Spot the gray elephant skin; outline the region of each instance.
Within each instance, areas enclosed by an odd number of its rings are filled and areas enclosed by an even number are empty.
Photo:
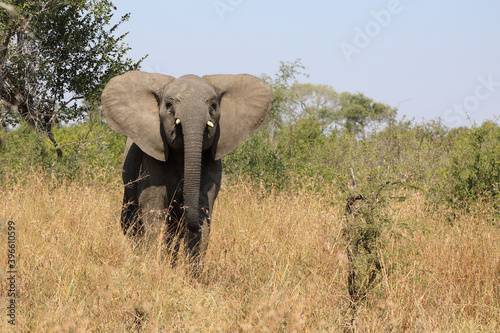
[[[183,239],[191,265],[200,264],[208,242],[213,205],[221,184],[222,165],[221,158],[233,151],[246,139],[265,124],[269,117],[273,96],[271,88],[252,75],[211,75],[205,76],[187,75],[177,78],[166,75],[132,71],[111,79],[104,89],[101,97],[104,115],[110,127],[115,131],[128,136],[124,153],[122,175],[125,186],[121,220],[121,226],[125,234],[146,245],[163,244],[165,250],[171,249],[175,257]]]

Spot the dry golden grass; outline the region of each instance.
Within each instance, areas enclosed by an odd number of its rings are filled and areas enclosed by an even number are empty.
[[[16,327],[21,332],[123,332],[140,330],[146,332],[332,332],[343,331],[349,318],[348,308],[346,243],[341,233],[344,221],[343,202],[335,191],[323,198],[311,192],[262,195],[261,191],[242,183],[222,190],[216,204],[210,244],[205,263],[205,273],[200,282],[187,278],[183,266],[173,269],[157,260],[154,254],[136,254],[118,228],[122,191],[119,185],[72,183],[57,185],[52,181],[33,174],[23,184],[0,188],[1,245],[7,242],[6,220],[15,220],[17,229],[18,289]],[[449,221],[450,211],[428,211],[421,193],[411,192],[406,202],[396,203],[388,208],[394,223],[383,238],[383,271],[365,302],[360,304],[355,323],[356,331],[435,332],[500,332],[499,316],[500,233],[484,203],[469,215],[459,213],[453,221]],[[0,312],[0,332],[10,329],[5,311]],[[0,284],[1,297],[6,300],[7,282],[3,274]]]

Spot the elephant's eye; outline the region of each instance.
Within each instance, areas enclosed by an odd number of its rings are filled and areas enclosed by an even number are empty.
[[[169,113],[170,112],[173,110],[173,104],[171,102],[167,101],[165,104],[166,109]]]
[[[216,112],[217,108],[217,103],[213,102],[212,104],[211,102],[210,109],[210,114],[212,115]]]

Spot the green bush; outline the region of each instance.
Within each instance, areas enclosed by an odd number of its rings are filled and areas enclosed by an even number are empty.
[[[42,172],[46,172],[59,180],[70,179],[98,179],[108,181],[115,178],[119,174],[121,159],[126,138],[113,132],[106,124],[97,119],[89,119],[85,122],[54,129],[54,136],[63,153],[62,158],[58,158],[54,145],[46,136],[36,132],[27,125],[23,124],[16,128],[8,131],[0,131],[0,139],[3,143],[0,147],[0,174],[2,182],[20,181],[28,173],[33,169]]]
[[[224,174],[233,180],[244,178],[249,178],[253,181],[260,183],[267,187],[285,188],[288,179],[282,159],[277,154],[276,150],[274,149],[267,126],[265,129],[253,135],[232,153],[225,157],[223,163],[223,168]]]
[[[467,205],[484,197],[499,202],[500,146],[500,127],[492,122],[486,122],[480,127],[452,129],[447,128],[438,121],[430,121],[418,124],[412,121],[405,120],[393,123],[363,139],[359,139],[345,131],[337,129],[326,130],[320,121],[312,117],[299,119],[275,131],[271,137],[269,129],[257,134],[226,158],[225,173],[231,177],[243,175],[256,181],[282,189],[298,186],[306,186],[318,189],[328,186],[335,186],[346,192],[353,181],[352,174],[359,186],[392,182],[403,182],[426,193],[431,202]]]
[[[498,207],[500,200],[500,127],[491,121],[487,121],[479,127],[474,127],[470,129],[461,128],[451,131],[450,136],[452,144],[448,165],[443,175],[444,179],[441,180],[446,194],[445,199],[454,205],[461,204],[470,204],[482,198],[490,200]]]
[[[54,135],[57,141],[63,150],[64,156],[72,156],[90,165],[101,168],[106,168],[111,167],[116,168],[120,168],[126,137],[112,131],[107,124],[101,121],[99,117],[83,123],[79,123],[68,126],[62,127],[54,131]]]
[[[0,139],[3,143],[0,147],[0,181],[7,182],[13,179],[21,178],[29,172],[32,166],[42,166],[50,164],[51,156],[49,143],[51,142],[45,139],[28,126],[24,124],[14,130],[6,131],[0,131]]]
[[[323,133],[322,127],[315,118],[311,117],[299,120],[295,123],[282,129],[277,135],[277,145],[276,150],[283,162],[286,169],[291,177],[295,179],[316,179],[320,176],[325,176],[323,164],[321,159],[322,155],[318,150],[324,146],[327,138]]]
[[[358,187],[363,188],[378,184],[401,182],[423,191],[431,202],[467,206],[479,200],[491,200],[497,208],[500,197],[500,126],[490,121],[479,127],[448,129],[439,122],[433,121],[417,124],[412,121],[395,122],[362,140],[342,129],[328,128],[312,116],[295,120],[277,130],[268,126],[248,139],[237,149],[224,159],[224,175],[232,179],[249,179],[266,187],[286,190],[304,186],[317,190],[334,186],[347,193],[352,186],[353,174]],[[54,136],[63,152],[63,157],[59,159],[51,141],[25,125],[8,131],[0,131],[0,174],[2,182],[20,180],[32,169],[42,170],[58,179],[102,179],[107,181],[118,178],[126,138],[111,131],[98,114],[90,114],[86,121],[54,129]]]

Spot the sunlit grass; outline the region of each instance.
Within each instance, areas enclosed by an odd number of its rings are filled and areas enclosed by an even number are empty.
[[[142,254],[135,252],[120,230],[119,219],[122,191],[118,180],[112,184],[73,182],[60,184],[34,173],[27,177],[25,184],[0,187],[0,236],[1,244],[6,244],[6,221],[15,220],[17,229],[18,290],[16,328],[24,332],[85,332],[89,331],[120,332],[135,330],[173,332],[249,331],[262,332],[328,332],[343,331],[349,318],[348,309],[346,242],[343,237],[345,199],[333,189],[323,196],[307,191],[288,193],[266,193],[245,183],[223,188],[216,204],[209,247],[205,262],[205,273],[198,282],[188,278],[184,264],[174,269],[158,260],[154,253]],[[479,204],[467,214],[458,211],[430,210],[420,192],[408,192],[406,201],[391,204],[387,211],[393,223],[382,237],[382,273],[365,301],[359,307],[354,326],[360,331],[461,332],[495,332],[499,330],[500,306],[500,233],[486,204]],[[10,328],[5,314],[0,319],[0,332]],[[3,274],[0,284],[2,298],[6,300],[6,280]]]

